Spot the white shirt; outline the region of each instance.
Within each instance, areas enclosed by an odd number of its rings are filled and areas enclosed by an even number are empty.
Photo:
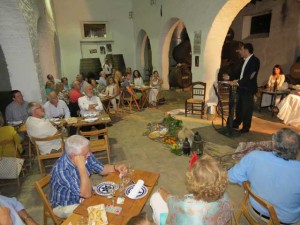
[[[244,63],[243,64],[240,76],[240,81],[243,77],[244,70],[249,60],[253,54],[252,54],[250,55],[246,58],[245,59]]]
[[[57,133],[57,129],[53,126],[49,120],[42,118],[42,119],[30,116],[26,121],[26,124],[25,124],[27,132],[30,137],[41,138],[43,138],[51,136]],[[58,150],[61,148],[61,140],[59,139],[54,139],[56,140],[49,141],[37,142],[40,152],[40,154],[44,155],[45,154],[49,154],[53,149]]]
[[[68,107],[64,101],[62,100],[58,100],[57,107],[49,102],[49,101],[46,102],[43,107],[45,110],[46,117],[49,118],[59,117],[60,115],[64,115],[65,118],[69,118],[70,116],[70,112]]]
[[[83,96],[78,99],[78,103],[80,110],[81,115],[84,115],[91,112],[89,110],[89,105],[91,104],[95,104],[97,105],[96,108],[97,111],[100,112],[103,110],[103,106],[101,101],[99,97],[95,96],[90,97],[86,96]]]
[[[134,82],[135,86],[143,86],[144,85],[143,80],[141,77],[137,77],[139,78],[134,78]]]
[[[116,84],[111,84],[107,86],[105,92],[106,95],[109,96],[114,96],[115,94],[115,92]]]
[[[103,64],[103,67],[102,68],[105,73],[105,74],[110,75],[111,73],[111,68],[112,66],[107,64]]]

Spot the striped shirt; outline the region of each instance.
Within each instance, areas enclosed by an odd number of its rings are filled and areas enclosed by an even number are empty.
[[[52,207],[54,208],[58,206],[66,206],[80,203],[80,179],[79,172],[76,166],[72,162],[65,152],[57,161],[53,168],[51,172],[50,187],[50,193],[49,197]],[[86,169],[90,176],[91,172],[100,174],[103,171],[104,165],[97,160],[91,152],[89,157],[87,158],[86,163]]]

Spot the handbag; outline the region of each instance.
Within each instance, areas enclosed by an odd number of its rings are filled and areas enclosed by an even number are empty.
[[[158,105],[162,105],[165,104],[166,101],[164,97],[159,99],[158,98],[157,103]]]
[[[17,179],[22,169],[24,163],[24,159],[20,158],[10,157],[1,157],[0,160],[0,179]]]

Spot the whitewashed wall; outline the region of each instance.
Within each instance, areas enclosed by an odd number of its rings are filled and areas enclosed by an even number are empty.
[[[19,2],[16,0],[2,0],[0,6],[0,43],[2,47],[7,64],[12,89],[18,89],[22,91],[26,99],[31,100],[36,99],[36,96],[39,96],[37,100],[40,100],[40,91],[37,71],[33,56],[33,53],[29,34],[27,24],[25,23],[23,15],[19,7]],[[32,7],[27,5],[30,9]]]
[[[126,66],[134,67],[134,52],[133,29],[132,19],[129,19],[129,11],[132,11],[131,0],[112,1],[110,0],[62,0],[53,0],[55,18],[57,27],[61,51],[62,67],[62,74],[68,77],[71,82],[79,72],[80,60],[82,57],[80,43],[82,39],[81,32],[81,22],[94,21],[105,21],[109,22],[109,33],[107,37],[108,40],[113,40],[112,49],[112,54],[123,54]],[[101,58],[101,63],[103,63],[103,58]],[[96,47],[100,45],[95,44]]]
[[[41,101],[45,99],[44,92],[44,84],[46,73],[53,73],[55,77],[58,71],[56,57],[57,53],[54,42],[54,38],[55,28],[53,19],[49,18],[49,13],[46,9],[44,1],[38,0],[1,0],[0,9],[0,44],[2,47],[7,64],[12,88],[21,90],[24,96],[27,101]]]

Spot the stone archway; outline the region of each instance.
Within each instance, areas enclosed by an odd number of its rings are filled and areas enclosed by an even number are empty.
[[[56,57],[55,50],[55,42],[54,44],[55,38],[52,32],[50,32],[51,30],[49,26],[49,24],[44,17],[42,17],[38,19],[37,27],[38,49],[40,66],[42,74],[43,80],[45,81],[47,80],[46,76],[48,75],[46,74],[52,74],[56,79],[57,75]]]
[[[204,71],[203,72],[204,76],[203,78],[207,84],[207,89],[208,87],[206,99],[210,102],[216,102],[217,100],[213,90],[213,83],[217,80],[217,76],[221,60],[221,53],[223,44],[228,30],[232,22],[236,16],[251,0],[242,0],[238,1],[234,0],[228,0],[223,6],[218,13],[215,18],[208,33],[206,40],[202,58]]]
[[[153,68],[152,63],[152,59],[151,46],[150,42],[149,37],[146,32],[147,31],[141,30],[138,35],[137,44],[137,67],[143,76],[144,81],[145,80],[149,80]]]
[[[163,33],[162,33],[159,45],[160,45],[161,52],[159,60],[161,63],[161,68],[158,68],[158,72],[160,69],[161,73],[161,76],[163,80],[162,88],[164,89],[168,89],[170,88],[169,81],[169,52],[172,35],[173,35],[174,31],[179,23],[181,22],[180,19],[176,18],[171,18],[165,25],[163,29]]]

